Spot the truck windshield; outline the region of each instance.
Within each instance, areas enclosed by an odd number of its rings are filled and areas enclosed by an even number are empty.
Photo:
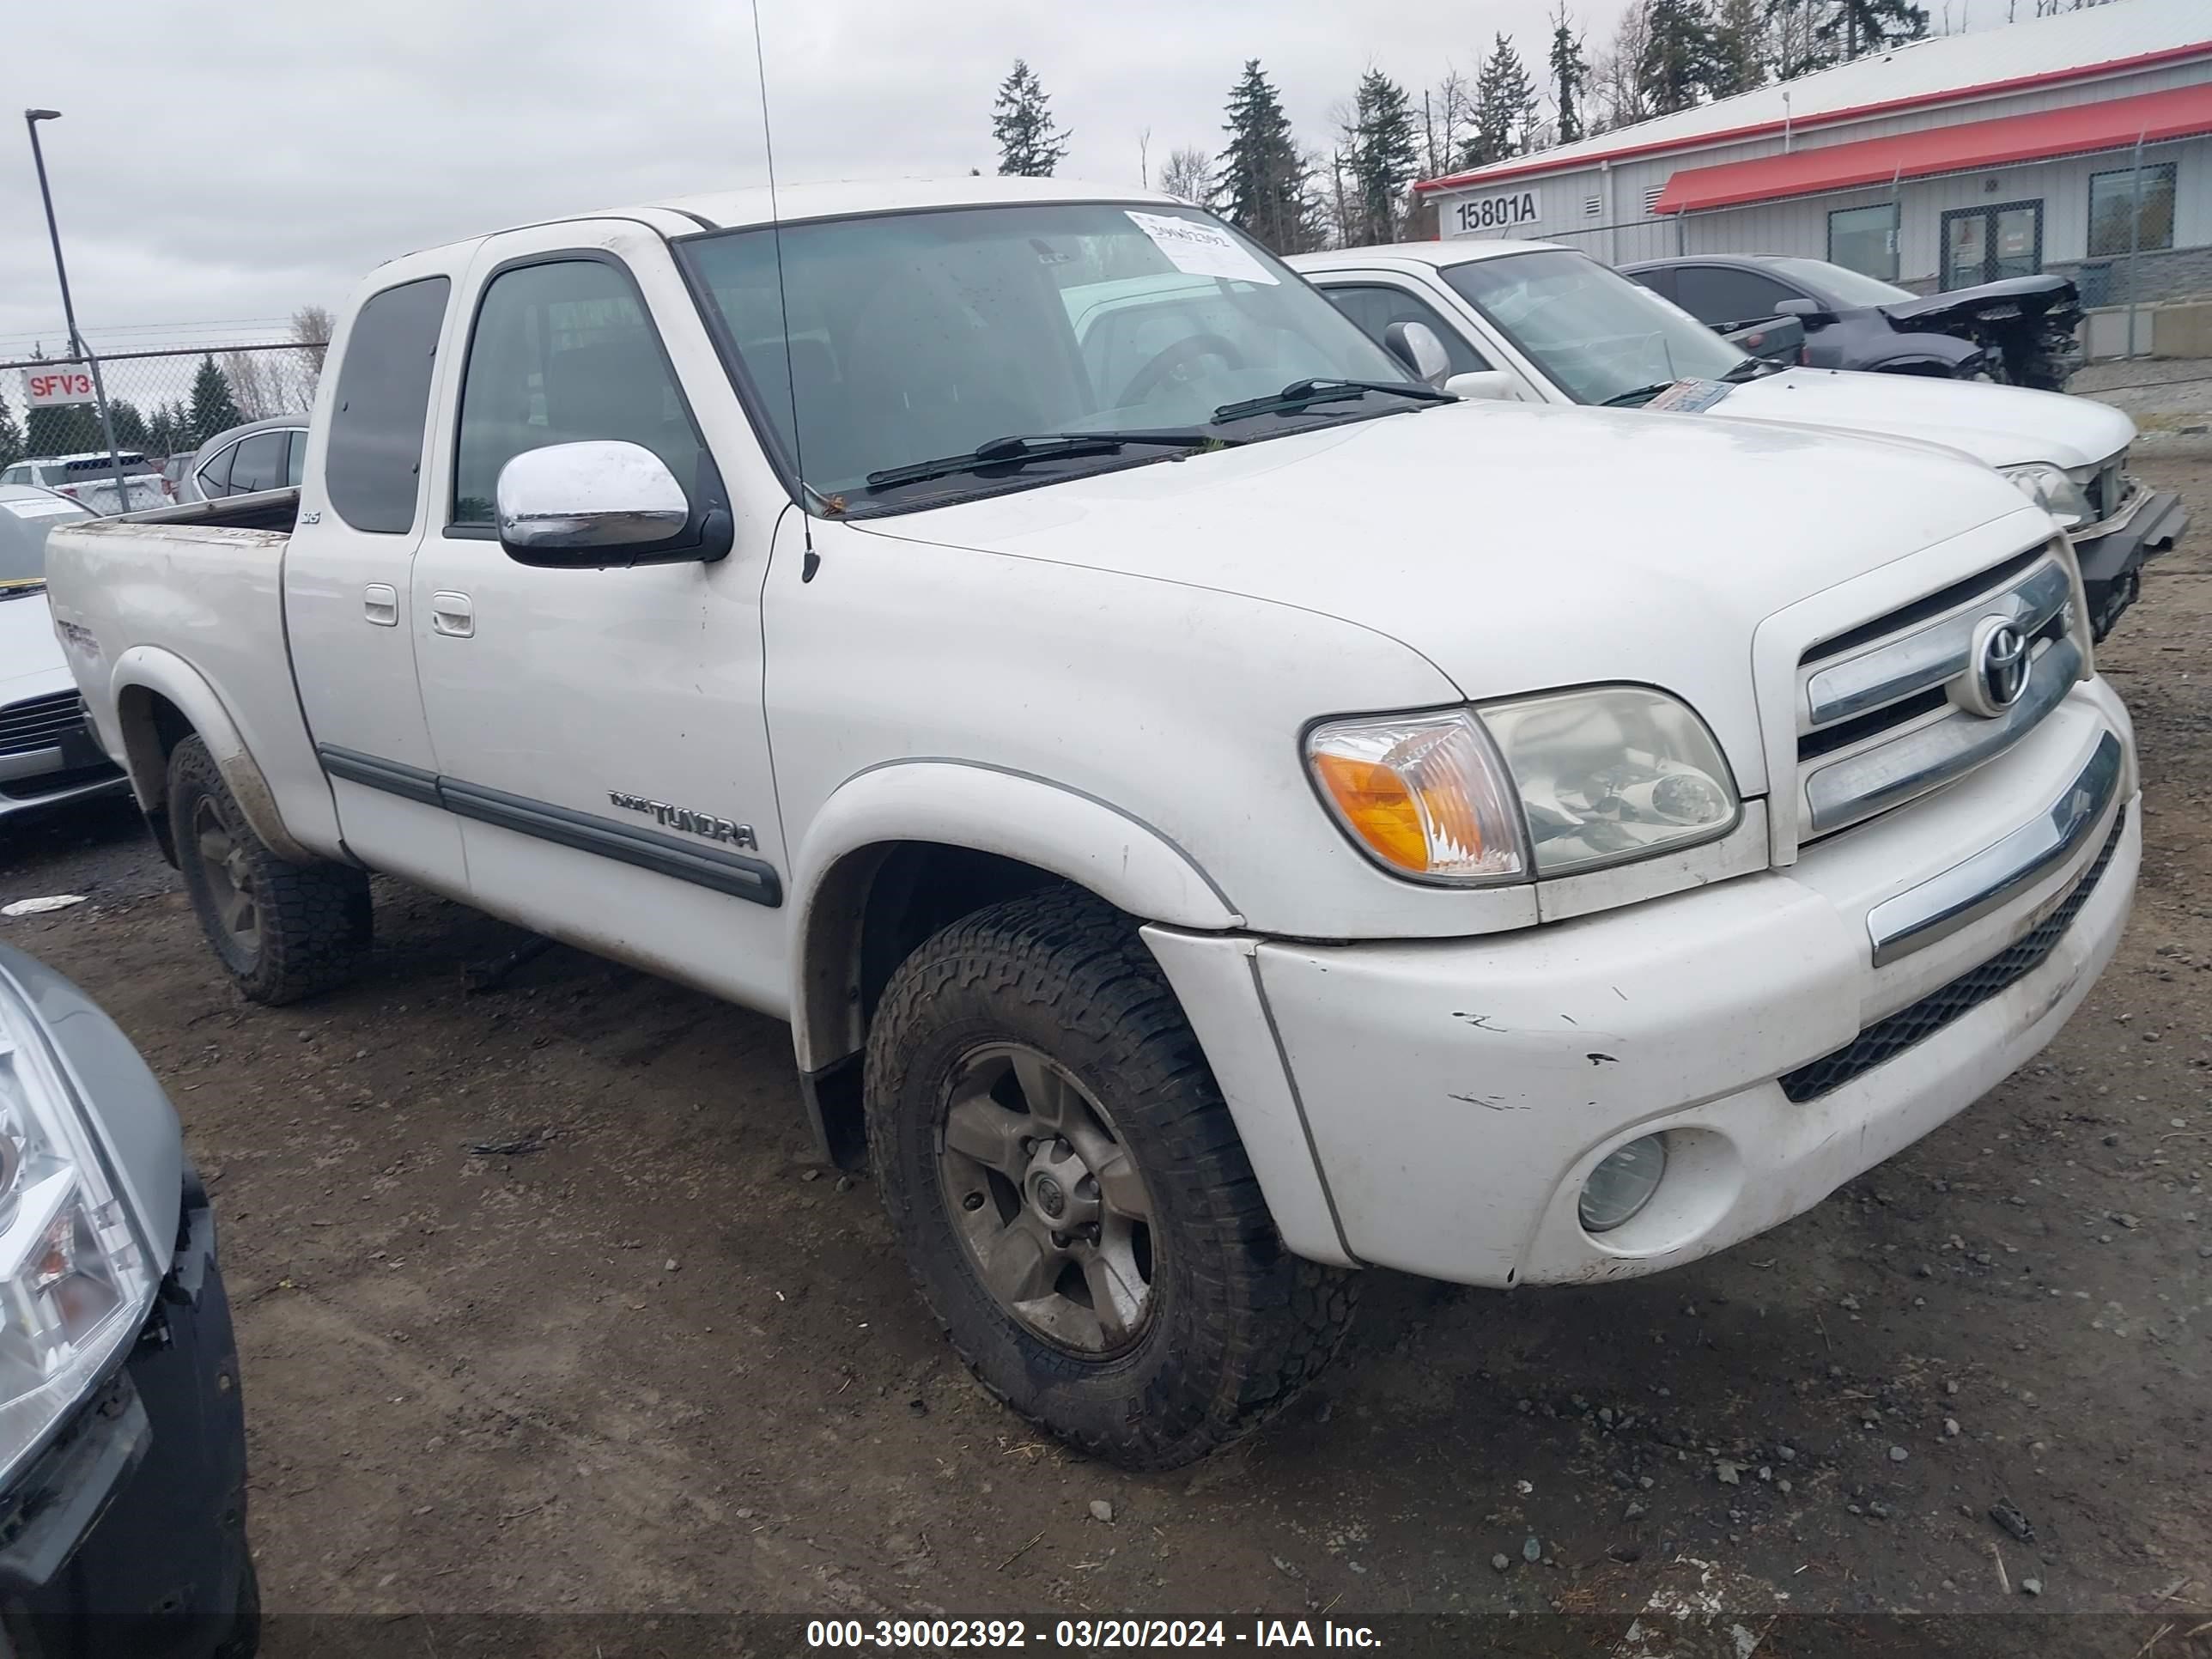
[[[1577,252],[1547,249],[1465,262],[1444,268],[1444,279],[1551,379],[1580,403],[1597,404],[1644,401],[1678,380],[1720,380],[1744,370],[1753,360],[1669,301]]]
[[[1389,390],[1411,384],[1404,368],[1271,255],[1207,214],[1165,204],[1048,204],[909,212],[785,225],[781,232],[781,293],[775,232],[763,227],[714,233],[680,244],[681,255],[789,465],[814,494],[854,514],[895,510],[1175,456],[1178,433],[1196,448],[1427,406]],[[1285,401],[1259,417],[1216,423],[1216,412],[1308,380],[1382,382],[1381,389]],[[1141,433],[1127,443],[1002,445],[1001,439]]]

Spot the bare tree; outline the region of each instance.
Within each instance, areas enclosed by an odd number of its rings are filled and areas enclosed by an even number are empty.
[[[1435,88],[1423,93],[1421,130],[1421,169],[1424,178],[1437,178],[1455,169],[1462,146],[1462,137],[1471,119],[1474,95],[1471,86],[1462,74],[1448,64],[1446,73]]]
[[[262,353],[233,349],[222,354],[222,372],[229,384],[235,408],[246,421],[256,421],[288,412],[286,376],[272,363],[265,362]]]
[[[1149,189],[1151,185],[1148,155],[1152,129],[1148,127],[1140,131],[1138,137],[1140,166],[1140,187]]]
[[[1651,47],[1650,0],[1633,0],[1607,45],[1598,55],[1591,68],[1592,118],[1589,127],[1592,133],[1613,130],[1647,119],[1654,113],[1644,86],[1642,70]]]
[[[1212,193],[1212,157],[1205,150],[1194,146],[1181,146],[1171,149],[1164,163],[1158,186],[1161,191],[1201,207],[1208,204]]]

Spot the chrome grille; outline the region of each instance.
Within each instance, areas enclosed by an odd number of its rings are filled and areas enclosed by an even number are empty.
[[[2087,649],[2075,611],[2071,563],[2051,549],[2038,549],[1817,645],[1800,659],[1796,702],[1798,805],[1801,843],[1849,827],[1943,786],[2007,750],[2049,714],[2082,674]],[[1976,712],[1974,642],[1992,617],[2009,621],[2027,641],[2029,671],[2016,702],[1993,712]]]
[[[0,709],[0,755],[20,753],[56,746],[65,738],[84,728],[85,713],[81,697],[73,691],[22,701]]]

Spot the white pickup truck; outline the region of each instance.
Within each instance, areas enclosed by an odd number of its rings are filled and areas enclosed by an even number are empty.
[[[1395,325],[1424,324],[1444,349],[1438,375],[1462,395],[1605,407],[1692,408],[1721,417],[1900,438],[1960,449],[1997,468],[2065,526],[2083,577],[2094,639],[2102,640],[2139,592],[2142,564],[2177,544],[2189,521],[2178,495],[2145,489],[2126,470],[2136,428],[2124,412],[2088,399],[1984,382],[1778,366],[1753,358],[1663,297],[1574,249],[1548,243],[1473,238],[1314,252],[1289,261],[1378,341]]]
[[[964,179],[942,185],[849,185],[708,196],[516,228],[395,260],[366,281],[335,335],[300,488],[56,532],[49,575],[58,629],[93,715],[245,994],[276,1002],[338,984],[368,947],[374,870],[787,1019],[822,1153],[872,1164],[922,1293],[988,1387],[1073,1443],[1138,1467],[1189,1460],[1253,1425],[1329,1359],[1368,1263],[1490,1287],[1628,1277],[1689,1261],[1775,1225],[1963,1109],[2050,1040],[2116,948],[2140,858],[2129,720],[2093,664],[2080,581],[2053,520],[1992,471],[1942,451],[1697,418],[1456,400],[1427,388],[1256,245],[1172,199],[1044,181]]]

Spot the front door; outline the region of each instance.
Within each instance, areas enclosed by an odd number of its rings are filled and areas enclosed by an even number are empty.
[[[495,915],[773,1012],[787,1002],[781,886],[786,873],[763,722],[760,602],[769,538],[742,515],[737,547],[726,558],[605,568],[535,568],[507,556],[495,530],[496,483],[506,462],[526,450],[582,441],[627,441],[656,453],[697,506],[722,499],[722,483],[693,409],[728,389],[682,384],[655,325],[641,277],[672,290],[653,298],[664,314],[687,304],[660,240],[636,226],[569,223],[494,239],[465,281],[466,355],[444,388],[429,533],[415,563],[413,617],[421,681],[446,806],[460,817],[474,901]],[[703,343],[690,355],[715,372]]]
[[[1943,254],[1942,288],[1946,291],[1971,287],[2009,277],[2038,274],[2042,265],[2042,202],[2037,200],[1948,211],[1942,216]]]

